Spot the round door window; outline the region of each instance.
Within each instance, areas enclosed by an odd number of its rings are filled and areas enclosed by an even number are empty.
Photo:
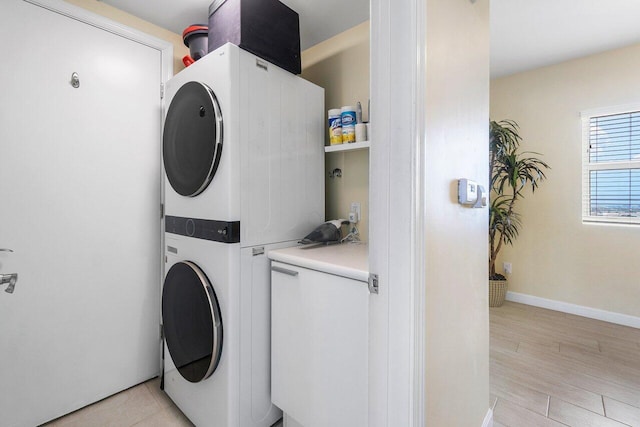
[[[206,379],[215,371],[221,356],[223,330],[219,306],[214,290],[204,272],[196,265],[189,261],[183,261],[173,265],[167,273],[163,288],[162,303],[163,328],[168,349],[172,359],[180,374],[187,380],[195,383]]]
[[[165,121],[163,136],[163,158],[165,170],[170,184],[176,192],[184,196],[193,197],[205,190],[215,175],[220,159],[222,149],[223,123],[221,110],[214,93],[207,85],[197,82],[189,82],[182,86],[175,95],[169,107]]]

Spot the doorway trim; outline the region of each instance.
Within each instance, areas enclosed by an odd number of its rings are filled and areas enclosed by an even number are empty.
[[[101,15],[94,13],[76,5],[68,3],[62,0],[23,0],[23,1],[95,27],[159,51],[161,56],[161,87],[157,88],[161,100],[162,108],[158,112],[161,116],[161,136],[164,125],[166,106],[163,101],[166,82],[174,76],[173,44],[165,40],[153,36],[120,23]],[[162,297],[162,284],[165,276],[164,249],[165,244],[164,235],[165,224],[164,211],[164,166],[161,158],[157,158],[160,164],[160,176],[158,177],[160,185],[160,205],[157,210],[160,217],[160,245],[158,252],[160,269],[159,273],[160,281],[158,285],[158,301],[161,307]],[[159,373],[162,377],[164,371],[164,339],[162,335],[162,315],[158,312],[158,344],[158,365]],[[162,143],[161,139],[158,144]]]
[[[157,88],[161,102],[164,97],[164,89],[166,82],[174,76],[173,44],[167,41],[135,29],[106,17],[82,8],[77,5],[68,3],[62,0],[21,0],[24,2],[50,11],[108,32],[159,51],[161,56],[161,87]],[[158,284],[158,301],[161,306],[161,291],[164,278],[164,230],[165,226],[164,211],[164,169],[162,158],[158,158],[160,165],[160,176],[158,177],[160,185],[160,205],[157,210],[160,217],[160,245],[158,252],[160,269],[159,276],[161,280]],[[164,371],[163,341],[161,329],[162,322],[161,313],[158,313],[158,371],[161,375]],[[162,107],[158,112],[161,116],[161,132],[164,125],[166,107],[162,101]]]
[[[402,425],[420,427],[425,425],[425,273],[425,172],[424,149],[425,145],[426,47],[426,1],[420,0],[380,0],[371,0],[371,85],[373,137],[370,152],[370,271],[379,275],[380,294],[370,296],[369,401],[369,426]]]

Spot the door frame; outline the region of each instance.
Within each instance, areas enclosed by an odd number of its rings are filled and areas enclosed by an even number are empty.
[[[369,253],[370,271],[379,275],[380,294],[371,296],[370,314],[369,384],[369,426],[403,425],[421,427],[425,425],[425,273],[425,176],[424,167],[426,76],[426,0],[392,0],[371,0],[371,108],[375,127],[370,152],[369,202],[372,213],[369,225],[370,244]]]
[[[21,0],[27,3],[37,6],[100,29],[159,51],[161,56],[161,85],[158,89],[162,107],[158,112],[161,116],[161,131],[164,124],[166,107],[163,101],[166,82],[174,76],[173,44],[167,41],[148,34],[82,8],[61,0]],[[160,227],[159,231],[161,244],[158,250],[160,270],[159,275],[161,281],[158,285],[158,300],[161,307],[162,289],[162,282],[164,278],[164,216],[164,171],[162,158],[158,158],[160,165],[160,174],[158,178],[160,183],[160,205],[157,212],[160,217]],[[163,354],[162,334],[160,330],[162,322],[161,313],[158,313],[159,334],[158,361],[159,373],[163,372],[164,359]]]
[[[371,0],[371,107],[374,126],[370,155],[370,212],[370,236],[369,259],[370,271],[379,275],[379,294],[372,294],[370,301],[369,396],[369,426],[388,426],[399,425],[423,427],[426,421],[425,410],[425,258],[425,163],[424,156],[426,117],[426,0]]]
[[[59,0],[25,0],[21,2],[15,2],[16,10],[20,11],[19,16],[35,16],[45,22],[52,20],[58,23],[62,23],[60,28],[74,28],[81,27],[82,33],[94,40],[110,39],[112,44],[124,47],[115,52],[118,57],[120,52],[143,51],[144,63],[149,76],[154,77],[148,87],[152,92],[146,91],[145,105],[151,108],[152,115],[149,119],[153,126],[159,126],[154,132],[147,134],[146,145],[159,147],[162,124],[162,85],[173,74],[173,44],[118,24],[105,18]],[[144,363],[147,368],[143,373],[127,376],[109,383],[108,387],[101,383],[97,393],[114,392],[119,388],[131,386],[144,375],[152,376],[160,370],[160,337],[156,341],[154,335],[144,335],[148,338],[145,343]],[[104,396],[97,395],[95,390],[80,400],[70,401],[62,407],[53,408],[45,404],[42,410],[30,415],[37,418],[59,416],[61,412],[78,409],[78,406]],[[158,190],[162,181],[159,167],[153,167],[147,178],[157,183],[156,192],[144,209],[147,215],[155,215],[155,204],[161,200],[161,194]],[[145,282],[149,285],[144,291],[145,296],[160,299],[160,284],[155,278]],[[149,332],[160,320],[160,314],[158,309],[157,314],[152,311],[147,311],[144,328]],[[158,268],[151,277],[162,271],[161,247],[147,246],[151,258],[157,256],[157,264],[152,269]],[[68,49],[64,46],[58,45],[50,57],[54,59],[61,52]],[[154,237],[162,236],[161,231],[152,229],[147,229]],[[150,164],[151,168],[155,162],[151,157]],[[153,170],[160,172],[156,177]],[[161,207],[157,205],[158,215]],[[22,415],[21,410],[14,413]],[[158,153],[157,163],[161,159]],[[79,378],[84,376],[81,371]]]
[[[163,101],[166,82],[174,76],[173,44],[169,42],[132,28],[72,4],[67,3],[62,0],[23,0],[23,1],[65,16],[157,50],[161,53],[161,87],[158,88],[162,107],[158,113],[161,114],[161,131],[164,126],[166,106]],[[160,174],[158,178],[160,183],[160,205],[157,212],[160,217],[160,228],[158,232],[160,236],[160,246],[158,250],[159,263],[160,267],[158,289],[157,295],[160,308],[162,303],[162,285],[165,273],[164,250],[165,243],[164,238],[165,219],[164,214],[164,168],[162,158],[158,158],[160,165]],[[164,347],[161,329],[162,321],[162,315],[158,313],[158,328],[159,336],[158,361],[159,373],[161,376],[164,371]]]

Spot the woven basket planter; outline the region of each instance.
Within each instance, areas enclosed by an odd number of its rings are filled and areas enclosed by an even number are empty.
[[[499,307],[503,305],[505,299],[507,288],[507,280],[489,280],[489,307]]]

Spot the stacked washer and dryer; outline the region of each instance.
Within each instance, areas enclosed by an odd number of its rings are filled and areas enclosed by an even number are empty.
[[[163,152],[165,175],[165,278],[162,295],[162,312],[165,341],[164,362],[164,387],[167,394],[196,426],[271,426],[282,414],[270,401],[270,271],[266,251],[291,246],[324,220],[324,164],[323,141],[324,93],[323,89],[231,44],[225,44],[178,74],[167,83]]]

